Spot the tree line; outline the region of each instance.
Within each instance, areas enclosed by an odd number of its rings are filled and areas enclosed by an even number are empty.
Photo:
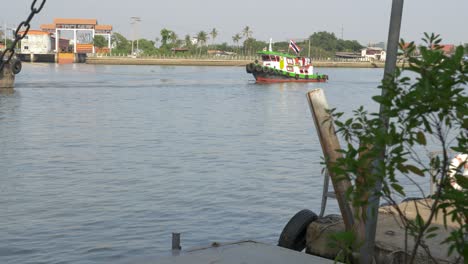
[[[253,38],[253,31],[250,26],[245,26],[240,32],[233,35],[232,40],[233,45],[226,42],[220,43],[216,43],[216,39],[220,32],[215,28],[208,31],[201,31],[193,36],[187,34],[181,38],[175,31],[164,27],[160,32],[159,36],[152,40],[141,38],[137,40],[130,40],[120,33],[115,32],[111,37],[112,49],[112,53],[117,54],[132,54],[132,49],[135,54],[151,56],[152,55],[168,55],[178,52],[189,55],[198,55],[207,54],[208,50],[216,50],[234,53],[240,55],[253,55],[262,50],[268,47],[269,43]],[[303,51],[301,55],[309,55],[309,41],[311,46],[310,53],[311,57],[332,57],[336,51],[345,51],[356,52],[360,50],[363,46],[355,40],[343,40],[339,39],[332,33],[324,31],[320,32],[315,32],[306,39],[296,43],[301,47]],[[289,41],[273,42],[273,50],[283,52],[288,52]],[[94,45],[99,48],[107,47],[107,41],[103,36],[97,35],[94,38]]]
[[[209,50],[217,50],[225,52],[231,52],[240,55],[253,55],[262,50],[268,47],[269,43],[254,38],[252,29],[246,25],[240,32],[233,35],[232,38],[233,45],[226,42],[220,43],[216,43],[219,32],[216,28],[206,31],[202,30],[193,36],[187,34],[181,38],[175,31],[164,27],[160,32],[160,35],[153,40],[141,38],[137,40],[133,40],[133,50],[132,47],[132,41],[127,39],[124,35],[116,32],[111,36],[112,49],[112,53],[117,54],[131,54],[132,50],[136,54],[149,56],[156,55],[168,55],[177,53],[181,53],[187,55],[200,55],[207,54]],[[337,38],[335,34],[325,31],[319,31],[312,34],[307,38],[295,42],[301,49],[301,55],[304,56],[333,58],[336,52],[358,52],[365,47],[356,40],[346,40]],[[273,43],[273,50],[286,53],[290,52],[289,47],[289,40]],[[99,48],[107,47],[107,40],[102,36],[96,35],[94,39],[95,46]],[[468,42],[465,46],[466,53],[468,53]]]

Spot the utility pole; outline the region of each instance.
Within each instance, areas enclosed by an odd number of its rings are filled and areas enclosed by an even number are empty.
[[[6,49],[7,46],[7,24],[8,23],[4,22],[4,43]]]
[[[376,232],[378,216],[379,196],[374,194],[380,193],[382,188],[382,181],[377,181],[374,188],[370,193],[367,209],[365,223],[365,234],[357,235],[361,237],[366,237],[364,243],[360,249],[360,263],[365,264],[369,264],[373,262]],[[399,40],[404,0],[392,0],[392,5],[388,38],[387,44],[388,46],[383,79],[394,78],[395,76],[396,65]],[[375,175],[380,172],[377,171],[379,164],[382,163],[385,157],[385,146],[376,145],[381,155],[378,159],[373,161],[372,168],[372,174]],[[384,125],[380,128],[386,132],[388,124],[388,117],[383,114],[387,106],[380,104],[380,118]],[[382,90],[382,97],[386,97],[387,91],[384,87]]]
[[[342,23],[341,30],[341,39],[344,40],[344,27]]]

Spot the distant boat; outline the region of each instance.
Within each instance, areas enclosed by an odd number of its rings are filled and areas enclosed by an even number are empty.
[[[246,65],[246,69],[247,73],[252,73],[258,83],[292,82],[326,82],[328,79],[328,75],[322,74],[314,73],[310,58],[303,57],[282,53],[264,50],[257,53],[257,54],[261,55],[262,61],[260,62],[256,61]]]

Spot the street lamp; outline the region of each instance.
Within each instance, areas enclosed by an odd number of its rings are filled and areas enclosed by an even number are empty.
[[[137,23],[141,22],[141,18],[139,17],[132,17],[130,18],[131,20],[132,30],[133,35],[132,42],[132,56],[134,53],[134,48],[135,32],[135,28],[137,25]],[[137,37],[137,52],[139,48],[138,45],[138,35]]]

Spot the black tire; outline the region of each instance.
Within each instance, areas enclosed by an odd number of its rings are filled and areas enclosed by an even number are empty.
[[[278,246],[286,248],[297,251],[301,251],[305,248],[306,244],[306,234],[308,225],[319,218],[317,215],[311,211],[306,209],[303,209],[294,215],[289,221],[284,228],[281,234],[278,242]]]
[[[16,60],[11,60],[13,61],[9,64],[11,65],[11,70],[15,75],[21,72],[22,66],[22,64],[20,60],[14,59]]]
[[[299,78],[299,74],[296,74],[295,77],[296,80],[300,79]]]
[[[247,64],[246,67],[246,72],[248,73],[252,73],[253,68],[253,64],[251,63],[249,64]]]
[[[263,67],[262,70],[264,73],[268,73],[269,72],[269,68],[267,67]]]
[[[255,71],[260,72],[262,71],[262,66],[258,64],[256,65],[255,66]]]

